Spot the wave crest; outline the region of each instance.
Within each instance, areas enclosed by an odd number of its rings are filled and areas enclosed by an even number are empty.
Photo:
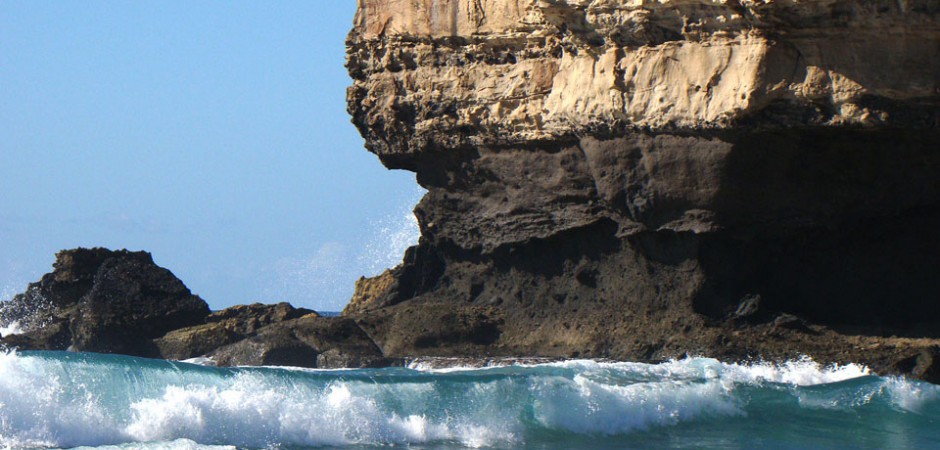
[[[126,445],[137,442],[160,448],[189,448],[193,445],[232,445],[243,447],[444,444],[471,447],[516,446],[550,436],[615,436],[727,418],[739,421],[764,408],[793,408],[785,414],[800,414],[800,410],[875,408],[884,403],[888,410],[916,412],[934,411],[940,397],[939,387],[913,381],[871,376],[865,367],[854,365],[823,367],[806,358],[782,364],[724,364],[712,359],[696,358],[656,364],[577,361],[471,369],[426,370],[398,369],[328,371],[257,368],[226,369],[127,357],[53,352],[0,353],[0,445],[15,447],[71,447],[83,445]]]

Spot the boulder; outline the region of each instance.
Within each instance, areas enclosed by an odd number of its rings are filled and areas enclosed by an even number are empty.
[[[249,305],[238,305],[210,314],[206,319],[205,324],[174,330],[153,341],[163,358],[180,360],[205,355],[219,348],[255,335],[262,328],[275,323],[307,316],[319,316],[314,311],[302,308],[296,308],[285,302],[272,305],[257,303]]]
[[[377,367],[400,364],[400,360],[385,358],[381,351],[366,333],[351,319],[340,317],[319,317],[315,315],[308,315],[300,318],[276,323],[263,328],[254,336],[220,348],[208,354],[219,366],[264,365],[280,365],[313,368],[350,368]]]
[[[5,337],[0,342],[24,349],[51,349],[118,353],[139,356],[159,356],[151,340],[172,330],[204,323],[210,311],[203,299],[192,294],[186,286],[167,269],[157,266],[148,252],[115,251],[99,248],[88,249],[80,248],[58,252],[52,273],[44,275],[39,282],[31,284],[24,293],[16,296],[4,308],[4,322],[19,321],[24,330],[21,335]]]

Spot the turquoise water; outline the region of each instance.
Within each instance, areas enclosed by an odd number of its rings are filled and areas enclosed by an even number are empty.
[[[494,368],[433,370],[416,364],[409,368],[322,371],[278,368],[248,368],[226,369],[118,356],[56,352],[0,353],[0,445],[9,448],[69,448],[73,447],[177,449],[216,448],[375,448],[392,446],[423,449],[480,448],[568,449],[573,448],[940,448],[940,387],[924,383],[869,375],[865,368],[853,365],[824,368],[806,359],[785,364],[726,365],[710,359],[688,359],[655,365],[585,361]]]

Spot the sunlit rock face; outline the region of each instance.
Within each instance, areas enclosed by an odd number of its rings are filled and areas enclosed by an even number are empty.
[[[935,342],[929,339],[909,348],[900,342],[876,341],[888,350],[876,355],[858,351],[860,340],[895,334],[922,338],[940,335],[940,237],[940,4],[931,0],[361,0],[347,44],[347,66],[354,82],[348,91],[349,111],[372,152],[388,167],[412,170],[428,193],[416,209],[423,238],[383,284],[389,292],[372,293],[351,312],[387,352],[398,354],[470,352],[653,359],[703,351],[716,356],[814,354],[823,359],[891,359]]]
[[[464,145],[511,144],[605,132],[621,134],[632,128],[654,131],[728,129],[765,112],[774,112],[776,117],[760,120],[765,125],[863,126],[936,125],[935,109],[940,61],[936,56],[940,40],[937,3],[931,0],[887,1],[743,1],[705,0],[617,1],[473,0],[461,1],[361,0],[348,46],[348,68],[356,81],[350,91],[351,110],[374,152],[388,156]]]

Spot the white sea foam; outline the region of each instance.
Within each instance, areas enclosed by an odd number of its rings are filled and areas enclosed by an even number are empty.
[[[233,445],[252,448],[369,445],[457,445],[469,447],[515,447],[537,430],[584,435],[616,435],[692,422],[705,418],[741,418],[758,405],[751,404],[752,392],[796,397],[801,408],[866,407],[874,395],[881,403],[905,411],[932,410],[940,398],[940,387],[896,378],[872,378],[855,383],[840,383],[869,373],[863,366],[821,366],[805,359],[783,364],[726,364],[702,357],[654,365],[580,360],[537,365],[451,371],[411,371],[407,370],[342,372],[257,369],[232,370],[125,358],[49,353],[30,354],[0,353],[0,447],[33,447],[117,446],[112,448],[202,449],[206,445]]]
[[[657,426],[669,426],[707,416],[739,416],[745,414],[742,401],[735,396],[736,388],[743,386],[759,386],[767,383],[787,385],[793,387],[829,384],[869,375],[869,369],[857,364],[823,366],[805,357],[798,360],[777,364],[766,362],[747,364],[727,364],[708,358],[691,358],[656,364],[586,360],[571,360],[524,366],[536,370],[554,369],[560,372],[547,372],[538,382],[534,399],[536,420],[547,428],[583,433],[620,434]],[[434,363],[419,361],[409,365],[415,370],[442,375],[466,372],[475,373],[500,371],[499,364],[491,367],[456,366],[441,368]]]
[[[760,383],[765,382],[785,384],[797,386],[808,386],[835,383],[870,375],[870,370],[865,366],[852,363],[843,365],[834,365],[824,366],[807,357],[782,363],[774,363],[766,362],[751,364],[724,364],[722,376],[740,382]]]
[[[237,450],[237,447],[226,445],[203,445],[188,439],[178,439],[173,441],[161,442],[153,442],[143,443],[137,442],[118,445],[108,445],[91,447],[85,446],[77,447],[71,450],[168,450]]]
[[[200,356],[199,357],[195,357],[182,360],[180,362],[197,365],[213,367],[217,365],[216,361],[212,357]]]
[[[926,403],[940,401],[940,386],[924,383],[916,382],[902,378],[896,377],[890,377],[885,383],[885,387],[892,400],[893,404],[906,411],[913,412],[920,412]]]
[[[7,336],[21,334],[24,330],[22,329],[20,321],[13,321],[5,326],[0,326],[0,336]]]
[[[658,364],[588,360],[572,360],[535,364],[521,364],[522,367],[554,367],[588,373],[628,373],[636,377],[681,379],[685,380],[702,379],[718,379],[729,382],[746,383],[775,383],[804,386],[833,383],[869,375],[871,371],[863,365],[853,364],[824,366],[807,357],[780,363],[763,362],[753,363],[723,363],[715,359],[707,358],[690,358],[668,361]],[[432,373],[449,373],[467,371],[497,369],[504,366],[498,364],[482,368],[472,365],[441,367],[432,362],[416,361],[408,366],[414,370]]]
[[[62,383],[59,372],[48,361],[36,358],[22,357],[14,352],[2,352],[0,356],[0,444],[13,448],[58,446],[85,443],[107,443],[116,424],[108,417],[108,413],[96,400],[92,392],[69,392],[67,383]],[[74,436],[81,436],[81,440],[71,441]]]
[[[729,388],[713,381],[701,383],[678,381],[638,383],[623,386],[606,384],[592,381],[581,375],[576,375],[572,384],[563,379],[548,380],[539,388],[535,403],[536,418],[544,427],[582,433],[618,434],[660,426],[673,425],[705,415],[735,416],[744,414],[734,400]]]
[[[496,441],[514,440],[512,433],[499,433],[497,424],[484,424],[436,421],[417,414],[402,416],[387,410],[380,400],[384,397],[375,384],[354,381],[335,381],[322,388],[299,385],[287,386],[271,385],[267,377],[254,373],[241,373],[227,386],[168,386],[161,396],[142,400],[131,405],[133,412],[131,423],[124,430],[137,441],[152,441],[182,437],[201,442],[234,442],[251,447],[264,447],[275,444],[306,446],[364,444],[402,444],[449,440],[461,442],[469,446],[484,446]],[[402,384],[396,386],[394,394],[414,400],[423,398],[424,385]]]
[[[398,383],[386,386],[363,381],[337,379],[326,383],[311,383],[295,380],[286,371],[241,371],[227,378],[210,371],[199,376],[180,367],[132,374],[133,367],[102,367],[80,362],[66,362],[11,353],[0,353],[0,446],[22,447],[59,447],[115,445],[128,442],[169,442],[165,448],[187,448],[188,443],[227,444],[257,448],[275,446],[311,446],[365,444],[387,445],[450,441],[474,448],[517,440],[515,425],[505,417],[431,417],[423,412],[433,410],[441,394],[429,383]],[[393,401],[411,403],[404,413],[386,406]]]

